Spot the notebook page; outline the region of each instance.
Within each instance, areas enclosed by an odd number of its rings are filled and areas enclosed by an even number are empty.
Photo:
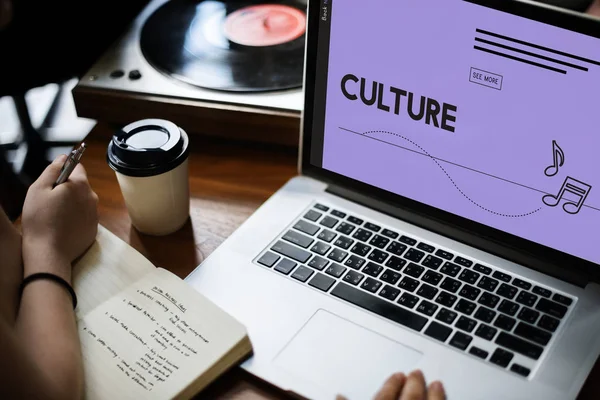
[[[176,276],[160,267],[86,315],[78,324],[83,356],[86,387],[86,399],[171,399],[212,367],[228,352],[247,338],[245,328],[238,322]]]
[[[75,265],[73,269],[73,286],[78,298],[77,317],[81,317],[100,304],[138,280],[146,274],[154,270],[155,266],[136,250],[104,227],[99,225],[95,243]]]

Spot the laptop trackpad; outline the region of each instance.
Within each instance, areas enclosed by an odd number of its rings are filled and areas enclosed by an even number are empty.
[[[418,351],[324,310],[318,310],[278,355],[274,361],[276,365],[301,378],[320,386],[344,395],[351,399],[370,399],[377,392],[388,376],[395,372],[411,372],[423,354]]]

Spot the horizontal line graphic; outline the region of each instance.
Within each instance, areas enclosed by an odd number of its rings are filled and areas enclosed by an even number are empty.
[[[514,56],[499,52],[489,49],[481,47],[474,45],[474,49],[485,52],[495,55],[503,57],[516,61],[524,63],[541,68],[560,73],[565,75],[567,72],[566,70],[562,70],[557,68],[542,64]]]

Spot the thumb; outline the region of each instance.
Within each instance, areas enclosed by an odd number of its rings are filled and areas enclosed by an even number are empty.
[[[46,168],[35,182],[35,185],[41,188],[47,188],[52,189],[53,184],[55,183],[66,160],[68,156],[62,155],[58,157],[49,165]]]

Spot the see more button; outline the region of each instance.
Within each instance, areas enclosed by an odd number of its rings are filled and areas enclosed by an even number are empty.
[[[499,90],[503,89],[502,88],[503,76],[486,71],[471,67],[469,80],[473,83]]]

